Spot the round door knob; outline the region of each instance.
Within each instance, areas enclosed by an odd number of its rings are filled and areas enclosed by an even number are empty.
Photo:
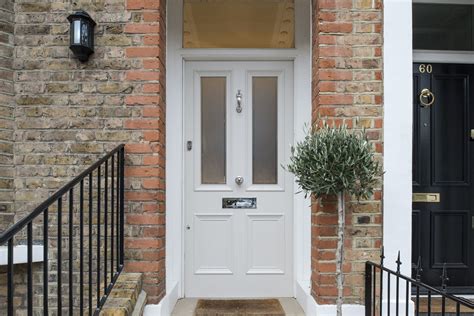
[[[244,183],[244,178],[241,176],[239,176],[235,178],[235,181],[237,185],[242,185],[243,181]]]

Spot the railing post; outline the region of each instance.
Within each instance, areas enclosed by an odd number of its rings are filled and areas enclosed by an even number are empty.
[[[372,314],[372,291],[373,293],[372,284],[372,268],[368,261],[367,263],[366,261],[365,274],[365,315],[367,316],[371,316]]]
[[[101,236],[101,220],[100,216],[101,210],[101,166],[99,165],[97,169],[97,249],[96,254],[97,252],[96,265],[97,269],[96,274],[97,275],[96,282],[96,308],[99,309],[101,300],[100,291],[101,282],[100,275],[100,256],[101,244],[100,240]]]
[[[27,283],[27,310],[28,316],[33,316],[33,249],[32,251],[33,245],[33,227],[31,221],[27,226]]]
[[[48,211],[50,210],[46,207],[43,214],[43,237],[44,241],[43,250],[43,309],[44,315],[48,315],[48,291],[49,293],[48,280],[49,263],[48,254],[48,246],[49,242],[48,238],[49,216]]]
[[[14,300],[14,279],[13,281],[14,275],[14,254],[13,237],[11,237],[8,241],[8,254],[7,281],[7,312],[8,316],[13,316],[14,314],[14,306],[13,308],[14,303],[13,298]]]
[[[380,293],[379,298],[379,305],[380,315],[382,315],[383,309],[383,271],[385,255],[384,254],[384,246],[382,246],[380,258],[380,282],[379,289]]]
[[[93,298],[92,291],[93,293],[92,278],[92,259],[93,261],[92,248],[93,250],[92,244],[93,228],[92,230],[93,212],[93,175],[92,171],[88,174],[89,182],[88,180],[89,189],[88,194],[89,204],[88,208],[89,214],[89,223],[88,221],[89,230],[88,239],[89,237],[88,248],[88,284],[89,286],[88,291],[89,315],[92,315],[92,306]]]
[[[399,315],[399,306],[400,302],[399,301],[399,295],[400,279],[400,275],[401,271],[400,268],[402,264],[402,263],[400,259],[400,251],[398,251],[398,255],[396,263],[397,264],[396,277],[396,315]]]
[[[62,245],[62,197],[59,197],[57,201],[58,205],[57,206],[57,222],[58,226],[57,231],[57,285],[57,314],[62,316],[62,250],[63,252]]]
[[[123,267],[124,263],[124,182],[125,174],[124,176],[125,166],[125,149],[123,146],[120,151],[120,238],[121,236],[120,245],[120,263]]]

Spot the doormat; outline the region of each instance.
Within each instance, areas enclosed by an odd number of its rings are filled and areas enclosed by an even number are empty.
[[[278,299],[257,299],[255,300],[199,300],[195,309],[194,316],[285,316],[285,313]]]

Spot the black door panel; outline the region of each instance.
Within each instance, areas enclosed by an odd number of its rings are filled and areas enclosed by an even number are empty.
[[[432,177],[431,182],[433,186],[469,185],[468,164],[468,150],[469,134],[466,134],[468,130],[468,118],[469,108],[467,96],[467,91],[468,75],[444,75],[432,74],[432,87],[435,98],[436,105],[430,106],[431,116],[431,133],[432,151],[431,156],[433,164],[431,173]]]
[[[415,266],[420,256],[423,270],[422,281],[433,286],[441,286],[440,276],[444,265],[448,268],[449,281],[448,286],[456,292],[464,293],[468,286],[474,286],[474,258],[472,226],[471,220],[474,215],[474,195],[472,181],[472,162],[474,146],[470,131],[474,129],[473,106],[470,96],[473,87],[474,65],[442,64],[426,64],[422,68],[419,63],[414,65],[413,152],[413,193],[439,193],[439,202],[413,202],[413,213],[412,260]],[[431,106],[424,106],[420,100],[421,91],[426,88],[433,93],[435,100]],[[432,99],[424,97],[423,101],[427,103]]]

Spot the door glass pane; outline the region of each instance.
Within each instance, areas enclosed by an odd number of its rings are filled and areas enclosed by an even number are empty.
[[[278,127],[277,120],[277,109],[278,105],[277,94],[278,77],[253,77],[252,83],[253,127],[253,184],[277,184],[277,166],[278,162],[277,147],[277,131]]]
[[[199,0],[184,0],[183,33],[183,48],[294,48],[294,0],[221,0],[217,1]]]
[[[226,184],[226,77],[201,77],[201,164],[201,180],[202,184]]]
[[[431,4],[413,4],[413,45],[414,49],[440,50],[473,50],[473,5]]]

